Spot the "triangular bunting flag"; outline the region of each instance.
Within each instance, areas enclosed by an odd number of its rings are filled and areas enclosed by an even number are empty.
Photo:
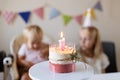
[[[72,18],[71,16],[66,15],[62,15],[64,21],[64,25],[67,25],[70,21]]]
[[[90,12],[92,19],[96,19],[95,16],[95,14],[94,9],[91,9]]]
[[[97,9],[101,11],[103,10],[102,7],[101,2],[99,0],[96,5],[95,4],[94,9]]]
[[[86,16],[88,12],[86,10],[83,14],[83,16]]]
[[[32,11],[41,19],[44,19],[44,7],[39,8]]]
[[[15,20],[16,14],[16,13],[4,11],[3,13],[2,11],[2,15],[7,23],[10,24],[12,21],[13,23],[14,18]]]
[[[20,12],[19,14],[26,23],[28,23],[30,15],[30,11],[26,11],[28,12]]]
[[[81,25],[82,25],[82,21],[83,17],[82,15],[77,15],[79,16],[75,16],[74,18],[77,22],[78,23]]]
[[[60,12],[55,8],[51,8],[50,11],[50,19],[52,19],[60,15]]]

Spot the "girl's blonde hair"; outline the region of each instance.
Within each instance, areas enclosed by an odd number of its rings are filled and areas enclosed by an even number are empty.
[[[81,30],[87,30],[91,33],[89,34],[92,35],[95,39],[95,41],[93,47],[94,58],[98,58],[99,56],[102,52],[103,51],[101,42],[99,32],[97,28],[93,26],[89,26],[87,27],[82,27]],[[82,52],[80,53],[83,55],[84,55]],[[81,49],[80,51],[82,51]]]
[[[23,31],[23,36],[25,40],[25,42],[30,34],[31,36],[31,34],[35,36],[40,36],[41,40],[43,36],[43,31],[42,30],[39,26],[35,25],[29,25],[31,26],[27,26]]]

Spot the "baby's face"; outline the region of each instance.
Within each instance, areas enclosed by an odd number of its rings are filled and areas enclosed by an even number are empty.
[[[27,44],[28,48],[31,49],[36,50],[40,48],[41,40],[39,36],[33,36],[35,37],[32,36],[30,37],[28,37]]]
[[[82,50],[88,50],[92,49],[95,41],[95,38],[90,34],[91,33],[87,30],[84,29],[80,31],[80,46]]]

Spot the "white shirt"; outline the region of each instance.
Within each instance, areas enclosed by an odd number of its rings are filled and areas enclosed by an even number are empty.
[[[18,56],[25,56],[25,60],[28,61],[32,62],[33,64],[43,61],[45,61],[45,59],[42,59],[40,56],[41,53],[40,50],[29,50],[26,45],[27,44],[23,44],[20,49],[18,53]]]
[[[109,61],[107,55],[104,53],[103,53],[99,56],[100,57],[96,59],[96,60],[92,58],[86,57],[85,58],[86,62],[93,67],[94,71],[95,74],[99,74],[102,73],[102,69],[106,69],[108,67],[109,63]]]

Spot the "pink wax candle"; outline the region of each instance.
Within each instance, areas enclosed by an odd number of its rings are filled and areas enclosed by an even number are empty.
[[[63,37],[63,33],[62,31],[60,35],[61,39],[59,41],[59,48],[63,50],[64,50],[65,46],[65,38]]]

